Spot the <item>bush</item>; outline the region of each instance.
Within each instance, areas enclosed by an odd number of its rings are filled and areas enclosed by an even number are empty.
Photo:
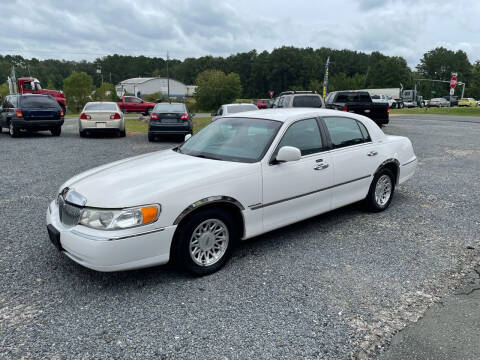
[[[216,109],[223,104],[233,102],[236,98],[240,96],[242,89],[239,75],[235,73],[231,73],[227,75],[224,72],[216,70],[207,70],[197,75],[196,84],[199,87],[196,89],[195,98],[199,109],[208,110]]]
[[[114,86],[112,84],[105,82],[98,88],[95,91],[93,98],[96,101],[112,101],[116,102],[119,100]]]
[[[91,100],[91,95],[93,88],[93,81],[91,77],[84,72],[77,72],[73,71],[70,76],[66,78],[63,82],[63,86],[64,90],[67,100],[67,104],[71,112],[79,112],[88,101]]]

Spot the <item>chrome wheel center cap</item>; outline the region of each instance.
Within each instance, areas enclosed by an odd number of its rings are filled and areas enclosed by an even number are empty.
[[[207,250],[212,249],[215,238],[211,233],[203,233],[199,239],[199,245],[202,251],[203,250]]]

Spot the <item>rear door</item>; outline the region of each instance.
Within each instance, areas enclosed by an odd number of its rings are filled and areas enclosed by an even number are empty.
[[[332,195],[332,208],[337,208],[360,200],[366,197],[373,176],[378,166],[378,160],[381,156],[378,146],[372,142],[367,130],[362,123],[352,118],[340,116],[333,117],[323,117],[323,123],[327,130],[329,140],[333,149],[330,152],[331,160],[335,169],[334,178],[334,192]]]
[[[281,138],[272,157],[273,160],[282,146],[294,146],[301,150],[302,155],[301,160],[283,163],[270,163],[262,165],[263,181],[263,201],[260,205],[263,211],[264,230],[268,231],[315,215],[330,210],[331,206],[331,187],[334,173],[330,155],[326,146],[326,138],[321,134],[318,119],[312,118],[298,121],[290,125]]]

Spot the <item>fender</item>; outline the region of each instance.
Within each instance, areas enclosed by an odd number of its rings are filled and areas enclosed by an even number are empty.
[[[172,225],[178,225],[181,221],[186,216],[193,211],[202,206],[214,203],[229,203],[235,205],[241,212],[243,217],[242,211],[245,209],[241,203],[235,199],[227,196],[222,196],[211,196],[197,201],[190,205],[179,214]]]

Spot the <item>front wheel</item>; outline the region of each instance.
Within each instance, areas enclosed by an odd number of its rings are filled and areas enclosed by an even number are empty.
[[[365,200],[366,205],[369,210],[375,212],[379,212],[387,209],[391,202],[393,198],[394,191],[395,185],[395,179],[391,169],[385,168],[376,173],[374,177],[372,182],[370,186],[369,192]]]
[[[55,128],[54,128],[50,130],[50,131],[53,137],[54,136],[60,136],[61,132],[61,128],[60,126]]]
[[[208,209],[192,215],[183,222],[177,232],[172,250],[173,261],[181,268],[197,276],[207,275],[215,272],[225,265],[231,255],[233,249],[238,237],[237,226],[225,212],[218,209]]]

